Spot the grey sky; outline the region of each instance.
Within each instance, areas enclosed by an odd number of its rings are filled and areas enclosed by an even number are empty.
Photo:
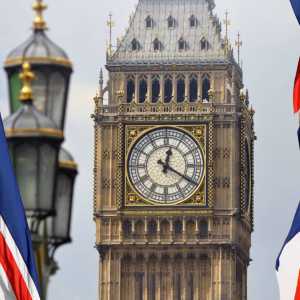
[[[250,92],[250,99],[256,110],[255,127],[258,138],[255,154],[255,230],[251,255],[253,261],[249,269],[249,300],[278,299],[274,267],[275,260],[289,227],[293,215],[299,200],[299,171],[300,155],[296,137],[297,117],[292,115],[292,102],[291,98],[294,75],[300,50],[300,29],[294,17],[288,0],[226,0],[216,0],[218,16],[223,19],[225,10],[229,9],[231,21],[230,31],[233,39],[239,30],[243,41],[242,56],[244,67],[244,81]],[[51,281],[49,299],[60,300],[64,299],[81,300],[97,299],[98,267],[98,257],[94,247],[94,224],[92,220],[92,172],[93,150],[93,126],[90,118],[93,108],[92,98],[97,88],[99,67],[105,65],[105,47],[107,36],[106,22],[108,13],[113,12],[116,25],[113,37],[121,36],[128,25],[128,17],[138,0],[119,1],[115,0],[106,1],[96,0],[82,1],[60,0],[48,0],[49,8],[45,16],[50,29],[49,35],[54,41],[65,49],[73,62],[75,71],[71,85],[66,131],[67,149],[71,151],[79,164],[80,172],[77,183],[72,235],[75,243],[58,250],[56,257],[61,269]],[[30,8],[32,0],[0,0],[0,61],[3,62],[8,52],[29,36],[33,16]],[[7,84],[4,72],[0,72],[0,108],[2,115],[7,116]]]

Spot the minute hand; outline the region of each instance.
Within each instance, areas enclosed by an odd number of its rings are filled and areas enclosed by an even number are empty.
[[[172,166],[167,165],[166,168],[171,171],[180,176],[191,183],[195,185],[198,185],[198,183],[196,182],[191,178],[179,172],[171,167]]]

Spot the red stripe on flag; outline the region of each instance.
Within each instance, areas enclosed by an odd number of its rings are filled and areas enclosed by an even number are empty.
[[[293,96],[294,102],[293,100],[294,111],[295,113],[299,111],[300,109],[300,58],[299,60],[297,70],[296,77],[295,75],[294,89]]]
[[[32,298],[23,277],[11,252],[5,241],[4,237],[2,233],[0,233],[0,263],[2,266],[5,272],[13,290],[15,294],[17,300],[32,300]]]
[[[294,300],[300,300],[300,272],[299,270],[298,280],[296,292]]]

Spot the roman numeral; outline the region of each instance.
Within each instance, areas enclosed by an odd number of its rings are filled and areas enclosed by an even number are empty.
[[[153,183],[150,189],[152,192],[156,192],[155,191],[157,187],[157,184]]]
[[[144,182],[148,180],[149,178],[149,176],[147,175],[145,175],[140,178],[142,182]]]

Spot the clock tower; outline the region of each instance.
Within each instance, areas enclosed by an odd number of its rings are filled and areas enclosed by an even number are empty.
[[[253,123],[254,110],[249,107],[248,92],[243,92],[243,71],[234,58],[227,34],[228,21],[226,17],[226,35],[222,37],[220,21],[213,12],[215,5],[214,0],[139,0],[135,13],[130,19],[129,27],[114,52],[109,46],[106,66],[109,76],[107,86],[103,85],[103,75],[100,76],[100,94],[95,97],[95,112],[93,116],[95,127],[94,186],[94,217],[96,224],[96,247],[100,255],[99,294],[101,300],[247,300],[247,268],[250,262],[249,254],[253,224],[253,145],[255,138]]]

